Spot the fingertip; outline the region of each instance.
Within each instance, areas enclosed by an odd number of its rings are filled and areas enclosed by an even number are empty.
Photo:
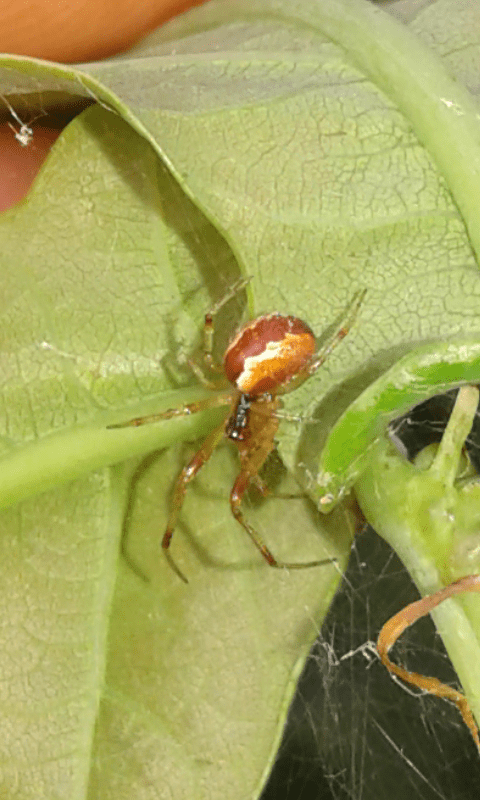
[[[0,51],[62,62],[77,62],[101,59],[127,49],[143,36],[172,17],[181,13],[191,6],[201,4],[202,0],[114,0],[58,0],[54,3],[49,0],[2,0],[0,7]]]

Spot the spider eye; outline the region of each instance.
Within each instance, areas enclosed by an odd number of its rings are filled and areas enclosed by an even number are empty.
[[[308,364],[315,352],[316,346],[314,334],[306,323],[296,317],[273,314],[260,317],[247,324],[237,335],[227,348],[224,358],[224,368],[226,377],[242,392],[252,395],[274,392],[286,384]]]

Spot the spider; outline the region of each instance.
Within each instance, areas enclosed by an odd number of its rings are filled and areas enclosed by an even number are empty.
[[[15,122],[21,127],[17,130],[13,124],[9,122],[7,123],[14,134],[14,138],[17,140],[21,147],[27,147],[33,139],[33,130],[31,124],[43,116],[46,116],[46,112],[43,111],[32,119],[27,123],[23,122],[5,97],[4,98],[1,94],[0,97],[7,106]]]
[[[268,495],[268,489],[259,474],[268,456],[275,449],[275,437],[279,424],[280,395],[292,391],[317,371],[334,349],[347,334],[362,303],[365,291],[357,292],[347,307],[340,324],[322,347],[317,351],[315,335],[308,325],[299,318],[274,313],[257,317],[242,327],[226,348],[222,365],[216,363],[213,358],[214,316],[234,294],[246,285],[249,279],[238,282],[224,298],[204,317],[204,365],[217,380],[208,380],[196,364],[190,362],[190,366],[202,382],[211,388],[224,389],[221,393],[209,398],[160,413],[132,419],[109,427],[114,428],[143,425],[178,416],[187,415],[218,406],[229,405],[229,412],[224,421],[209,434],[199,449],[177,478],[166,529],[161,542],[162,549],[172,568],[181,580],[187,583],[187,579],[170,555],[169,548],[189,484],[208,460],[223,438],[229,439],[237,446],[240,459],[240,471],[230,492],[230,505],[232,514],[246,532],[269,566],[277,568],[300,569],[331,563],[331,559],[297,563],[284,562],[277,559],[245,517],[242,510],[242,500],[250,485],[254,484],[263,496]]]

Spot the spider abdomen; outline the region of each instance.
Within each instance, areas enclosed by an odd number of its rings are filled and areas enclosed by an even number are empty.
[[[307,366],[315,353],[316,345],[314,334],[307,324],[295,316],[283,316],[278,313],[259,317],[242,328],[227,348],[224,358],[224,369],[226,377],[242,392],[251,395],[258,395],[269,392],[273,393],[286,384]]]

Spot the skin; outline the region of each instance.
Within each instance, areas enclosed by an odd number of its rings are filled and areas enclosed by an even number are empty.
[[[0,4],[0,52],[18,54],[67,63],[101,59],[126,49],[131,46],[144,35],[172,17],[192,6],[201,4],[202,0],[114,0],[12,0],[3,0]],[[0,212],[7,209],[24,197],[60,130],[43,127],[40,118],[35,124],[35,147],[19,147],[7,123],[0,125]]]

